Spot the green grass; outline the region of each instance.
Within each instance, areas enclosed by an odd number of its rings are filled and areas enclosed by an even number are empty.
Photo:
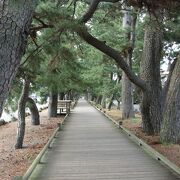
[[[134,117],[136,118],[132,118],[130,119],[132,123],[137,123],[141,121],[142,120],[138,117]]]

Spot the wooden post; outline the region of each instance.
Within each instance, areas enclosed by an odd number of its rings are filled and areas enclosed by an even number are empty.
[[[120,129],[122,125],[122,121],[119,121],[118,125],[119,123],[118,128]]]

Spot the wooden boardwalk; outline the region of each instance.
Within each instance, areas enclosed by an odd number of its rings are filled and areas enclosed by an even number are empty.
[[[152,158],[134,143],[108,120],[99,112],[83,100],[80,100],[77,106],[65,123],[64,129],[58,133],[57,137],[53,142],[53,147],[45,155],[42,160],[43,163],[39,164],[29,179],[46,180],[112,180],[178,180],[179,178],[168,169]]]

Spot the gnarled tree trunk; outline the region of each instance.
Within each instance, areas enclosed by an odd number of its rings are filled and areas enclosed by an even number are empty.
[[[27,78],[25,81],[24,79],[24,83],[22,93],[19,100],[18,105],[18,123],[17,140],[15,146],[16,149],[22,148],[23,145],[23,141],[25,132],[25,113],[26,103],[28,98],[30,82]]]
[[[28,97],[27,100],[27,106],[30,110],[31,114],[31,124],[34,125],[39,125],[40,123],[39,116],[39,112],[35,102],[32,98]]]
[[[0,75],[0,115],[1,117],[4,102],[8,94],[10,88],[11,82],[16,73],[18,67],[22,56],[24,53],[27,42],[27,38],[34,10],[35,9],[37,0],[26,0],[16,1],[4,0],[0,2],[0,21],[1,19],[0,28],[0,68],[1,66]]]
[[[57,108],[58,94],[56,92],[52,92],[52,90],[49,94],[49,100],[48,111],[48,115],[49,119],[51,117],[56,117],[57,115]]]
[[[165,143],[176,143],[180,144],[180,55],[175,65],[171,78],[170,83],[167,94],[164,110],[163,119],[160,136],[162,142]]]
[[[150,20],[149,21],[145,31],[144,42],[143,52],[141,64],[141,78],[146,81],[147,86],[147,90],[142,92],[142,97],[141,110],[142,114],[143,126],[144,129],[147,134],[158,134],[160,131],[160,126],[162,119],[161,97],[161,91],[162,93],[161,87],[160,66],[160,61],[161,57],[162,47],[163,32],[160,25],[157,21],[156,17],[152,15]]]

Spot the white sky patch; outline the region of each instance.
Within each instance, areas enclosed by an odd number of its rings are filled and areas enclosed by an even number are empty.
[[[170,57],[171,53],[176,52],[180,52],[180,44],[176,44],[175,41],[172,46],[170,46],[167,50],[166,48],[166,53],[167,55],[163,58],[164,62],[161,66],[161,70],[165,71],[164,72],[164,73],[168,73],[168,69],[169,63],[170,60],[172,64],[172,57]]]
[[[41,36],[42,33],[39,31],[37,31],[37,35],[40,36]]]

